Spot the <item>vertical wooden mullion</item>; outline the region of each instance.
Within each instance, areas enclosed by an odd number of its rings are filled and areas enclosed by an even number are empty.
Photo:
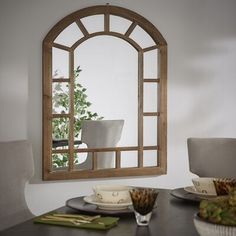
[[[143,53],[144,52],[140,51],[138,53],[138,167],[143,167]]]
[[[118,150],[115,152],[115,156],[116,160],[115,158],[116,162],[116,168],[120,168],[121,166],[121,152],[122,151]]]
[[[159,111],[160,107],[160,103],[161,99],[159,92],[160,83],[160,79],[158,80],[159,82],[155,85],[157,86],[156,90],[157,96],[157,101],[158,99],[157,104],[156,110],[158,114],[157,118],[156,116],[157,127],[156,134],[157,142],[156,144],[158,148],[157,147],[156,154],[157,162],[157,166],[160,166],[159,149],[159,140],[161,135],[160,134],[160,109]],[[161,50],[157,49],[157,56],[156,54],[157,60],[156,66],[157,68],[157,76],[156,74],[157,79],[160,78],[159,69],[160,71],[160,51]]]
[[[160,104],[159,110],[160,114],[159,119],[159,129],[160,129],[158,133],[159,135],[159,148],[160,146],[159,154],[160,166],[166,173],[167,167],[167,162],[166,158],[167,152],[167,46],[163,44],[160,48],[159,56],[160,62],[160,81],[159,86],[160,86],[159,90]]]
[[[109,32],[110,30],[110,21],[109,8],[109,4],[107,4],[106,9],[106,11],[104,15],[104,30],[105,32]]]
[[[69,171],[72,171],[74,167],[74,55],[73,51],[70,51],[69,54],[69,66],[70,90],[69,89],[70,104],[69,123]]]
[[[43,179],[46,179],[48,174],[52,171],[52,45],[44,42],[43,47],[43,80],[43,134],[43,174]]]
[[[97,170],[97,152],[92,152],[92,168],[93,170]]]

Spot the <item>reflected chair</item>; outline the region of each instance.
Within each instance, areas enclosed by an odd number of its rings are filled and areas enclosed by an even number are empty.
[[[86,144],[88,148],[97,148],[116,147],[120,139],[124,123],[124,120],[87,120],[82,122],[81,135],[81,141]],[[111,168],[115,168],[115,163],[114,152],[98,152],[97,157],[97,169]],[[78,168],[87,169],[92,169],[92,154],[89,152],[85,162],[79,165],[78,164]]]
[[[230,138],[188,138],[187,143],[188,147],[188,151],[190,171],[195,174],[201,177],[208,177],[231,178],[236,178],[236,139]]]
[[[25,195],[24,191],[26,182],[33,176],[34,170],[32,150],[31,146],[28,141],[24,140],[20,140],[18,141],[0,142],[0,207],[0,231],[19,223],[27,220],[33,217],[33,215],[30,211],[26,203],[25,199]]]

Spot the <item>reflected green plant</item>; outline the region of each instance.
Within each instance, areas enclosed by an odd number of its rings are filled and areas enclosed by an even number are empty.
[[[68,154],[52,154],[52,159],[53,167],[56,168],[64,167],[68,167]]]
[[[79,77],[81,69],[79,65],[74,71],[74,139],[78,140],[80,135],[82,122],[85,120],[100,120],[104,118],[100,116],[95,112],[92,112],[90,109],[91,104],[88,100],[88,97],[86,93],[87,89],[82,86],[79,82]],[[62,83],[58,83],[54,88],[53,93],[52,105],[53,109],[53,113],[56,113],[55,108],[60,108],[60,112],[65,114],[69,111],[70,103],[69,94],[63,90]],[[68,139],[69,135],[69,127],[67,118],[56,118],[52,120],[53,139]],[[53,166],[58,167],[64,167],[69,160],[65,158],[60,158],[58,154],[53,154],[52,158],[53,162]],[[69,83],[65,84],[67,91],[69,91]],[[57,70],[56,70],[53,77],[57,77]],[[75,159],[75,165],[79,161]]]

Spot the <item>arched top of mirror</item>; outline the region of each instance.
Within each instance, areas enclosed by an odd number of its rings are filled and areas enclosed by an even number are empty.
[[[154,25],[142,16],[130,10],[120,7],[107,5],[103,6],[98,5],[86,8],[77,11],[67,16],[57,23],[48,33],[44,40],[45,45],[54,43],[65,47],[63,48],[69,51],[73,50],[81,43],[91,37],[99,35],[105,35],[109,34],[127,41],[139,51],[140,51],[167,45],[166,41]]]

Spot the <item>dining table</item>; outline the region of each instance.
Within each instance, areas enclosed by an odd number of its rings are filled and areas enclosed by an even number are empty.
[[[76,236],[80,235],[87,236],[100,236],[104,235],[109,236],[157,236],[171,236],[175,235],[188,236],[197,236],[198,234],[195,228],[193,221],[194,214],[198,212],[199,202],[197,201],[190,201],[173,196],[171,189],[158,189],[159,193],[157,199],[156,206],[153,210],[152,216],[148,226],[138,226],[135,219],[133,211],[128,214],[120,214],[119,216],[118,224],[110,229],[104,230],[86,229],[44,224],[35,223],[34,218],[19,224],[0,232],[0,236]],[[86,213],[73,208],[66,205],[54,210],[54,212],[70,214],[75,214]]]

